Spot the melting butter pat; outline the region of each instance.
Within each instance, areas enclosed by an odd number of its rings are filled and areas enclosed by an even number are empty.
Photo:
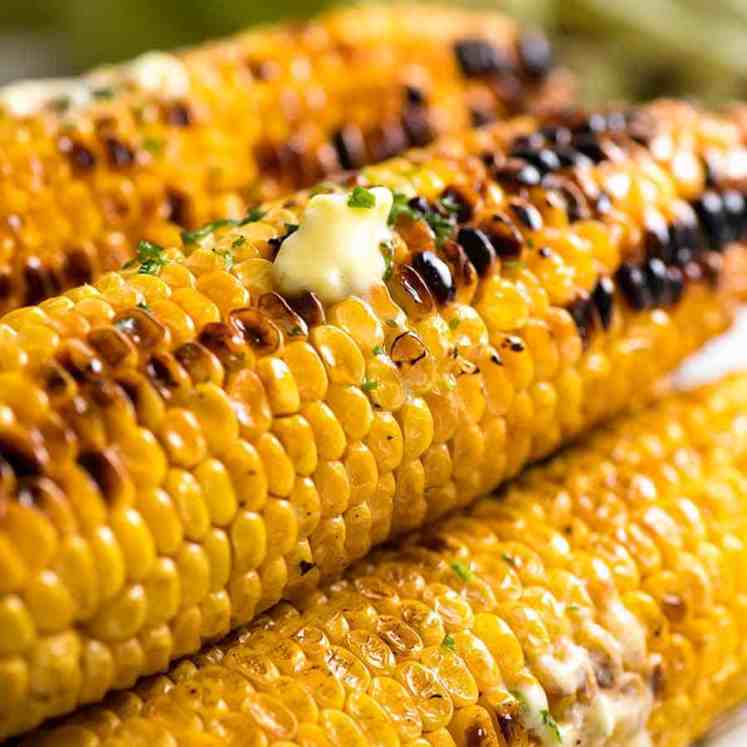
[[[57,101],[64,102],[66,109],[80,107],[89,103],[91,96],[88,88],[80,79],[74,78],[59,79],[28,80],[10,84],[0,88],[0,107],[10,116],[19,118],[33,116]]]
[[[141,55],[128,64],[123,69],[123,77],[138,89],[145,92],[154,94],[166,99],[173,99],[186,97],[190,89],[190,81],[188,72],[182,61],[172,54],[158,51],[152,51]]]
[[[324,302],[329,303],[341,300],[353,294],[364,294],[384,276],[386,264],[380,245],[391,238],[388,220],[393,200],[391,190],[381,187],[374,187],[369,190],[376,202],[370,207],[354,207],[349,204],[350,194],[319,194],[310,199],[298,229],[283,242],[273,265],[274,282],[279,291],[289,297],[305,291],[312,291]]]

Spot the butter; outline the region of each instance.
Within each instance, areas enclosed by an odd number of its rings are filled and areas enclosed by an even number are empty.
[[[137,89],[145,92],[154,94],[166,99],[184,98],[188,95],[190,87],[190,79],[186,68],[182,61],[172,54],[156,51],[150,51],[138,57],[122,68],[122,77]]]
[[[273,265],[274,282],[281,293],[291,296],[310,290],[326,303],[336,302],[354,294],[364,294],[383,277],[386,270],[386,262],[381,250],[382,243],[388,241],[392,234],[387,222],[394,198],[390,190],[382,187],[373,187],[369,191],[376,201],[371,207],[354,207],[349,204],[350,194],[319,194],[310,199],[298,229],[283,242]]]
[[[28,80],[10,84],[0,88],[0,107],[10,116],[20,118],[34,115],[58,101],[64,101],[66,109],[82,107],[90,102],[91,96],[89,88],[81,79],[75,78]]]

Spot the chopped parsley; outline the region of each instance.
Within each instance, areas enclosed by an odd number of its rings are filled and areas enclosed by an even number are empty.
[[[393,273],[393,262],[394,250],[390,242],[385,241],[380,243],[380,250],[385,261],[385,270],[382,277],[385,282],[391,278]]]
[[[509,690],[510,695],[517,701],[521,710],[529,710],[529,705],[526,698],[523,693],[517,690]]]
[[[461,211],[461,206],[458,202],[453,195],[447,194],[442,197],[439,201],[440,205],[447,213],[453,214],[457,214]]]
[[[238,236],[232,243],[232,248],[237,248],[245,244],[247,239],[243,236]]]
[[[516,559],[506,553],[501,553],[501,556],[502,560],[508,564],[513,567],[516,567]]]
[[[297,325],[293,325],[289,331],[289,336],[299,336],[304,334],[304,332],[301,326]]]
[[[559,744],[562,740],[561,734],[558,725],[547,708],[540,711],[540,715],[542,719],[542,723],[549,729],[551,730]]]
[[[454,317],[449,322],[449,328],[453,331],[457,329],[461,322],[460,318]]]
[[[164,144],[163,140],[158,138],[150,137],[146,137],[142,144],[144,149],[148,151],[154,155],[158,155],[162,151]]]
[[[91,90],[92,95],[94,99],[101,100],[105,100],[112,99],[115,94],[114,89],[110,87],[102,87]]]
[[[148,304],[144,302],[138,302],[136,307],[146,311],[149,311],[150,308]]]
[[[393,327],[397,327],[398,325],[397,321],[394,319],[387,319],[385,323],[387,324],[387,326]]]
[[[63,113],[67,111],[70,107],[72,103],[71,98],[67,96],[62,96],[55,99],[50,103],[51,108],[57,113]]]
[[[395,192],[393,195],[393,201],[388,218],[389,225],[395,225],[401,215],[405,215],[410,218],[416,220],[420,217],[419,213],[416,211],[408,204],[409,199],[404,193]]]
[[[225,269],[230,270],[233,266],[234,262],[234,258],[232,253],[228,250],[224,249],[223,250],[217,249],[213,249],[213,252],[224,259]]]
[[[389,214],[388,223],[393,226],[401,216],[405,215],[413,220],[422,219],[426,221],[434,233],[437,245],[441,246],[453,233],[455,228],[455,215],[450,202],[445,198],[440,203],[447,215],[444,215],[436,209],[429,208],[423,212],[412,207],[409,203],[407,196],[401,193],[394,193],[392,207]],[[447,204],[443,205],[446,199]]]
[[[377,356],[382,354],[386,351],[382,345],[377,345],[372,350],[372,355]]]
[[[376,203],[375,195],[369,190],[360,186],[356,186],[350,194],[347,204],[350,207],[354,208],[369,209],[374,207]]]
[[[455,641],[452,635],[447,633],[444,637],[441,645],[453,651],[455,650]]]
[[[255,208],[250,209],[247,214],[243,220],[239,222],[239,227],[253,222],[257,222],[263,218],[266,214],[266,211],[258,207],[253,207]]]
[[[451,568],[454,572],[462,581],[467,582],[473,577],[473,573],[469,567],[463,563],[459,561],[455,561],[451,563]]]
[[[375,390],[378,386],[378,381],[369,379],[365,379],[361,386],[364,391],[369,392]]]
[[[165,251],[163,247],[149,241],[141,240],[138,245],[136,251],[136,258],[125,263],[124,269],[129,269],[139,264],[138,273],[141,274],[158,275],[163,267],[168,261],[165,256]]]
[[[198,243],[219,229],[227,226],[240,227],[261,220],[266,213],[261,208],[254,208],[249,211],[245,217],[239,220],[233,219],[220,219],[207,224],[197,229],[190,231],[182,231],[181,235],[182,239],[185,244]],[[289,223],[286,228],[291,229],[291,225]]]

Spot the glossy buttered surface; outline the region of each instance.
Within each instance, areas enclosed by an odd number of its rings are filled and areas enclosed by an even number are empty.
[[[129,267],[34,307],[13,311],[0,322],[0,607],[1,665],[0,732],[15,733],[124,686],[242,625],[283,598],[297,599],[363,556],[371,547],[464,505],[605,417],[638,399],[693,349],[728,325],[745,281],[735,185],[742,157],[741,134],[729,121],[671,102],[641,112],[519,122],[453,139],[320,188],[365,208],[375,185],[392,193],[383,276],[365,293],[327,304],[311,293],[284,298],[274,285],[273,259],[287,237],[302,234],[308,193],[187,233],[178,248],[143,242]]]
[[[293,605],[282,603],[229,640],[109,701],[45,732],[29,736],[26,745],[209,745],[390,746],[555,745],[590,747],[645,745],[685,747],[747,693],[747,594],[745,529],[747,518],[747,431],[743,417],[747,403],[747,378],[743,375],[683,396],[670,397],[591,435],[584,443],[527,472],[507,490],[353,566],[341,579]]]

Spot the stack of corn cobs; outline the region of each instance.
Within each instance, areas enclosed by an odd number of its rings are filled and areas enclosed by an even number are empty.
[[[68,82],[16,84],[0,91],[0,656],[0,737],[43,746],[252,747],[674,747],[687,745],[747,693],[747,379],[739,375],[690,393],[668,393],[667,373],[728,325],[747,290],[747,133],[740,113],[715,114],[676,100],[586,113],[573,108],[570,76],[554,67],[546,39],[498,15],[419,7],[343,9],[306,24],[260,30],[176,55],[157,53]],[[598,429],[558,455],[549,456],[594,426]]]

